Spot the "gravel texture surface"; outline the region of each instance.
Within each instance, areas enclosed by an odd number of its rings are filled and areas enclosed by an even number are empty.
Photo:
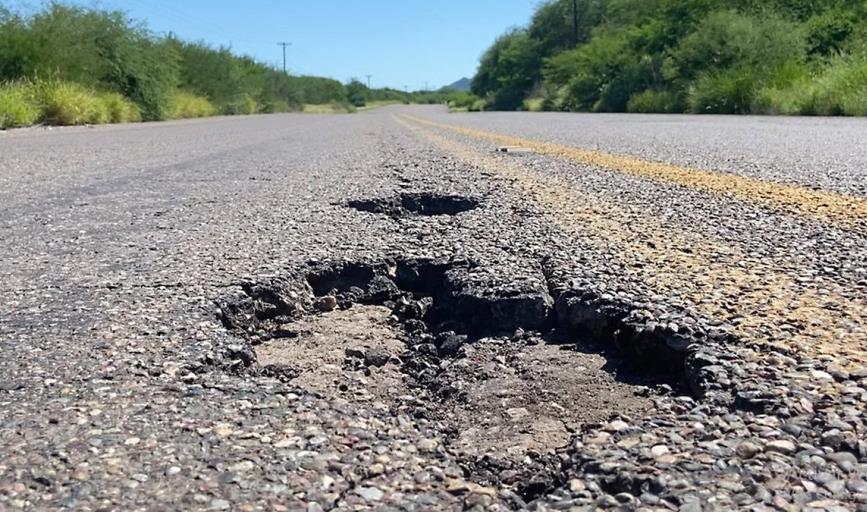
[[[577,114],[546,113],[541,115],[528,115],[524,113],[452,114],[431,111],[427,113],[431,119],[513,135],[591,149],[636,156],[647,159],[703,169],[711,169],[778,181],[828,189],[861,196],[867,195],[867,153],[860,148],[867,130],[867,120],[860,118],[741,116]]]
[[[280,115],[113,127],[0,132],[0,510],[513,510],[657,509],[662,510],[867,510],[867,332],[867,229],[863,215],[867,151],[856,144],[867,131],[861,120],[499,114],[447,115],[440,107],[390,107],[363,114],[326,116]],[[498,153],[497,140],[505,134],[533,151]],[[732,194],[719,191],[730,178]]]

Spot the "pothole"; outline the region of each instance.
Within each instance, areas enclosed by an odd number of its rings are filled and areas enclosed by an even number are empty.
[[[411,215],[431,216],[454,215],[476,209],[479,205],[478,200],[458,195],[430,193],[403,193],[398,196],[389,198],[379,198],[352,200],[347,202],[347,206],[365,212],[388,215],[396,218]]]
[[[222,321],[227,328],[243,335],[254,346],[258,363],[250,369],[280,378],[320,395],[355,400],[378,400],[395,409],[448,425],[443,433],[447,447],[461,459],[469,478],[486,485],[511,485],[527,500],[555,486],[559,465],[555,450],[568,444],[574,432],[584,425],[602,424],[614,416],[639,417],[650,409],[652,388],[694,390],[698,396],[719,377],[713,362],[696,349],[696,333],[644,319],[642,313],[610,296],[551,290],[541,267],[525,269],[483,267],[467,261],[401,259],[375,262],[353,261],[308,265],[285,277],[245,286],[243,294],[221,302]]]

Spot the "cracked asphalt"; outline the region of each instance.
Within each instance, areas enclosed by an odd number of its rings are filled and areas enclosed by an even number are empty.
[[[579,510],[603,508],[678,510],[867,510],[867,174],[866,121],[857,119],[528,114],[449,114],[441,107],[394,106],[356,115],[278,115],[90,128],[24,129],[0,134],[0,510]],[[465,449],[454,431],[472,419],[473,403],[430,393],[405,371],[402,393],[375,393],[377,368],[371,367],[342,395],[257,370],[255,338],[226,331],[218,305],[252,283],[267,283],[319,262],[396,260],[400,257],[471,262],[478,295],[506,296],[520,283],[535,283],[552,320],[569,338],[555,342],[548,332],[489,333],[462,353],[434,361],[449,387],[480,386],[510,372],[552,375],[544,360],[522,361],[540,347],[570,347],[607,363],[605,385],[594,389],[587,379],[564,379],[561,401],[483,394],[486,414],[520,426],[527,414],[569,418],[567,444],[541,448],[537,438],[516,442],[505,458]],[[479,207],[453,215],[386,215],[347,207],[348,202],[430,192],[471,198]],[[582,420],[580,399],[606,403],[604,390],[637,397],[628,411],[611,404],[605,419]],[[388,383],[416,356],[409,337],[406,353],[391,354]],[[659,350],[675,362],[675,374],[658,379]],[[530,153],[497,153],[502,144],[527,147]],[[571,371],[594,375],[578,363]]]

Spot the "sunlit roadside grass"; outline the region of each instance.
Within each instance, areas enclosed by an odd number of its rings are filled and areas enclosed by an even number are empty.
[[[40,109],[35,97],[32,85],[26,82],[11,82],[0,85],[0,129],[4,129],[32,125],[39,121]]]
[[[371,101],[367,102],[364,106],[355,108],[358,112],[362,112],[374,110],[380,108],[391,105],[402,104],[403,102],[395,100],[384,100],[382,101]]]
[[[107,106],[102,102],[98,94],[82,86],[72,83],[51,81],[37,84],[36,88],[42,111],[42,121],[47,124],[62,125],[102,124],[109,122],[109,114]]]
[[[205,98],[189,93],[181,91],[175,91],[170,95],[168,105],[167,114],[167,118],[172,119],[186,119],[212,116],[217,113],[217,108],[209,101]]]
[[[136,122],[141,120],[141,114],[137,105],[120,94],[111,92],[100,92],[69,82],[51,80],[34,82],[22,80],[0,84],[0,128],[4,129],[8,128],[30,126],[35,124],[72,125]]]
[[[766,88],[761,92],[757,101],[757,110],[764,113],[789,114],[787,115],[862,116],[867,115],[867,54],[851,56],[837,56],[831,59],[826,66],[814,75],[804,75],[786,87]]]
[[[333,103],[319,104],[305,104],[302,111],[303,113],[316,114],[339,114],[352,113],[356,111],[356,108],[346,103],[341,103],[331,102]]]

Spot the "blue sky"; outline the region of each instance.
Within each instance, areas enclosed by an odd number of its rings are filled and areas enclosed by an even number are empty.
[[[290,73],[328,76],[344,81],[354,76],[366,81],[365,75],[370,74],[373,86],[408,87],[412,90],[423,88],[426,81],[432,89],[450,83],[464,76],[472,76],[480,55],[494,38],[509,27],[527,23],[538,0],[283,0],[247,0],[241,1],[209,0],[73,0],[76,4],[124,9],[135,19],[144,20],[152,30],[159,32],[173,31],[184,39],[203,40],[215,45],[231,45],[236,52],[248,54],[266,63],[282,65],[282,51],[275,42],[288,40],[293,45],[286,50]],[[40,4],[32,0],[21,5]]]

